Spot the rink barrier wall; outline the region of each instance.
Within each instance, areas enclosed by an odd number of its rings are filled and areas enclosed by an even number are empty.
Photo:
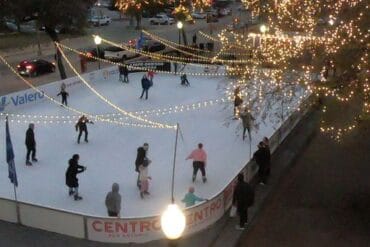
[[[160,215],[146,217],[116,218],[100,217],[81,214],[22,202],[18,202],[8,199],[0,198],[0,220],[7,221],[79,238],[82,238],[94,241],[116,243],[142,243],[161,239],[165,238],[160,227]],[[184,210],[187,221],[187,225],[183,235],[186,236],[202,231],[216,222],[227,212],[232,203],[233,188],[235,187],[237,174],[243,173],[248,181],[252,180],[258,170],[258,166],[251,160],[240,170],[235,175],[225,187],[219,192],[212,196],[209,200]],[[313,100],[313,96],[309,96],[300,106],[301,111],[296,111],[292,113],[274,133],[270,138],[270,148],[272,153],[276,150],[279,145],[308,111],[311,107]],[[116,67],[111,67],[98,72],[94,72],[83,75],[93,79],[104,79],[119,72]],[[45,91],[58,93],[61,81],[43,87]],[[64,81],[70,88],[81,83],[78,78],[71,78]],[[25,90],[12,95],[21,95],[25,91],[29,92],[29,90]]]

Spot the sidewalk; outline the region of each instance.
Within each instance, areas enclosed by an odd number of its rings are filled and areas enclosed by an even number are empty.
[[[307,116],[302,120],[272,156],[272,165],[273,163],[272,176],[268,185],[264,187],[258,186],[256,192],[256,197],[255,204],[249,211],[250,220],[252,220],[263,205],[263,202],[269,193],[273,190],[288,167],[295,159],[308,142],[317,128],[316,124],[318,119],[318,114],[315,112]],[[139,245],[137,244],[105,244],[83,240],[35,229],[28,228],[5,222],[0,222],[0,246],[25,247],[33,247],[52,246],[56,247],[69,246],[89,247],[116,246],[133,246],[156,247],[168,246],[168,240],[157,241]],[[243,232],[235,230],[236,218],[231,219],[227,214],[211,227],[199,233],[184,239],[178,240],[178,247],[202,247],[206,246],[219,247],[230,247],[235,245]]]
[[[265,202],[256,219],[245,234],[241,238],[238,246],[274,247],[275,246],[294,247],[298,246],[305,247],[313,246],[317,247],[332,246],[338,247],[345,246],[370,246],[370,181],[369,177],[370,171],[370,128],[369,121],[360,123],[351,133],[344,136],[342,141],[338,143],[322,133],[318,133],[304,152],[300,155],[298,160],[285,176],[282,182],[276,186],[271,196]],[[332,115],[336,125],[342,125],[348,120],[343,105],[339,105]]]

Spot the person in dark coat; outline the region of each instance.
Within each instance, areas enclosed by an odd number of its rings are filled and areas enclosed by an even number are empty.
[[[269,173],[270,168],[269,167],[270,157],[270,153],[269,149],[266,148],[263,142],[260,142],[258,145],[258,150],[254,153],[253,158],[256,162],[259,167],[258,173],[261,185],[265,185],[267,182],[267,180]]]
[[[193,44],[197,44],[197,37],[196,33],[195,33],[192,38]]]
[[[143,75],[141,82],[142,86],[142,93],[140,97],[141,100],[144,95],[145,92],[146,94],[146,98],[144,99],[148,99],[148,91],[150,87],[151,83],[149,79],[145,76],[147,75]]]
[[[181,76],[181,85],[188,86],[190,86],[190,84],[187,78],[187,76],[188,75],[184,74],[182,75]]]
[[[137,156],[135,162],[135,170],[138,174],[137,183],[138,188],[140,189],[141,185],[140,184],[139,175],[140,177],[140,172],[139,167],[144,164],[144,162],[148,161],[147,155],[148,147],[149,149],[149,145],[148,143],[144,143],[143,146],[138,148],[137,151]]]
[[[239,230],[243,230],[248,221],[248,208],[253,205],[254,199],[254,192],[252,188],[248,183],[244,181],[244,177],[243,174],[238,174],[236,187],[235,187],[233,195],[233,205],[237,207],[237,211],[239,215],[240,219],[239,225],[236,228]]]
[[[119,80],[122,82],[128,83],[129,82],[128,75],[128,69],[126,65],[119,65]],[[122,77],[123,75],[123,79]]]
[[[238,116],[237,116],[239,112],[239,107],[242,105],[243,101],[243,100],[240,95],[240,89],[238,86],[234,91],[234,117],[236,120]]]
[[[62,86],[61,90],[57,95],[57,96],[61,95],[62,97],[62,105],[68,106],[67,105],[67,98],[69,95],[69,93],[65,91],[65,90]]]
[[[78,154],[74,154],[72,158],[69,161],[69,166],[66,172],[66,184],[69,188],[69,196],[74,195],[74,200],[81,200],[82,198],[78,193],[78,189],[79,185],[77,177],[77,174],[82,172],[86,170],[86,167],[82,166],[78,164],[79,159],[79,155]]]
[[[26,132],[25,144],[27,149],[26,160],[26,165],[32,165],[32,163],[30,161],[30,156],[32,152],[32,160],[33,162],[37,162],[38,161],[36,158],[36,144],[34,134],[34,124],[30,122],[28,130]]]
[[[88,142],[88,136],[87,123],[93,124],[93,122],[88,119],[83,114],[78,121],[75,126],[77,132],[78,130],[79,132],[77,143],[79,144],[80,143],[80,139],[82,135],[83,132],[85,132],[85,142]]]

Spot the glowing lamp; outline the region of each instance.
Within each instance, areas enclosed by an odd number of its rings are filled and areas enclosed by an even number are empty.
[[[183,27],[183,23],[180,21],[177,22],[177,27],[178,29],[182,29]]]
[[[185,216],[179,207],[175,204],[169,204],[166,209],[161,216],[161,226],[162,230],[167,238],[170,239],[178,239],[182,234],[184,230],[186,225],[186,221]]]
[[[97,35],[97,36],[94,37],[94,41],[96,45],[100,45],[102,41],[101,37]]]
[[[263,33],[267,32],[268,31],[268,27],[267,26],[263,24],[263,25],[260,26],[260,32]]]

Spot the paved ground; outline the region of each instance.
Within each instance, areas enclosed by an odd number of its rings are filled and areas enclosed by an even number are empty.
[[[116,12],[109,11],[103,7],[104,14],[113,16],[113,21],[109,26],[93,27],[86,29],[87,35],[80,37],[63,40],[62,43],[70,47],[77,49],[83,49],[95,47],[91,34],[97,34],[107,39],[117,43],[126,42],[131,39],[139,37],[140,31],[136,30],[129,26],[129,20],[126,18],[122,19],[118,19]],[[0,54],[5,57],[10,64],[14,67],[22,60],[27,59],[43,58],[49,61],[54,61],[55,48],[52,42],[41,44],[42,55],[38,56],[38,47],[35,45],[18,49],[4,50],[0,50]],[[216,30],[225,27],[234,17],[239,16],[244,20],[247,16],[242,12],[237,12],[235,4],[234,9],[234,16],[227,16],[219,19],[219,23],[208,23],[204,20],[199,20],[193,25],[185,24],[185,30],[187,34],[188,42],[191,42],[192,35],[200,30],[210,34],[211,29]],[[4,95],[19,90],[29,88],[20,79],[15,77],[9,69],[0,61],[0,75],[1,79],[0,86],[0,95]],[[142,27],[147,30],[164,38],[177,42],[178,36],[178,31],[176,25],[150,25],[147,17],[142,19]],[[27,78],[35,85],[41,85],[53,81],[60,80],[58,69],[55,73],[47,74],[33,78]],[[78,56],[67,52],[74,66],[80,68]],[[88,63],[87,68],[88,72],[97,69],[97,62]],[[75,76],[66,63],[64,63],[68,77]],[[203,42],[210,42],[198,34],[198,43]],[[104,64],[103,66],[112,66],[109,64]]]
[[[336,143],[327,136],[320,133],[315,136],[308,147],[299,158],[293,167],[284,177],[283,181],[277,186],[248,230],[241,238],[238,246],[250,246],[267,247],[282,246],[286,247],[307,246],[356,246],[360,247],[370,246],[370,181],[369,177],[370,171],[370,125],[368,121],[362,124],[349,135],[344,137],[341,143]],[[337,117],[339,124],[343,124],[340,107],[331,117]]]

